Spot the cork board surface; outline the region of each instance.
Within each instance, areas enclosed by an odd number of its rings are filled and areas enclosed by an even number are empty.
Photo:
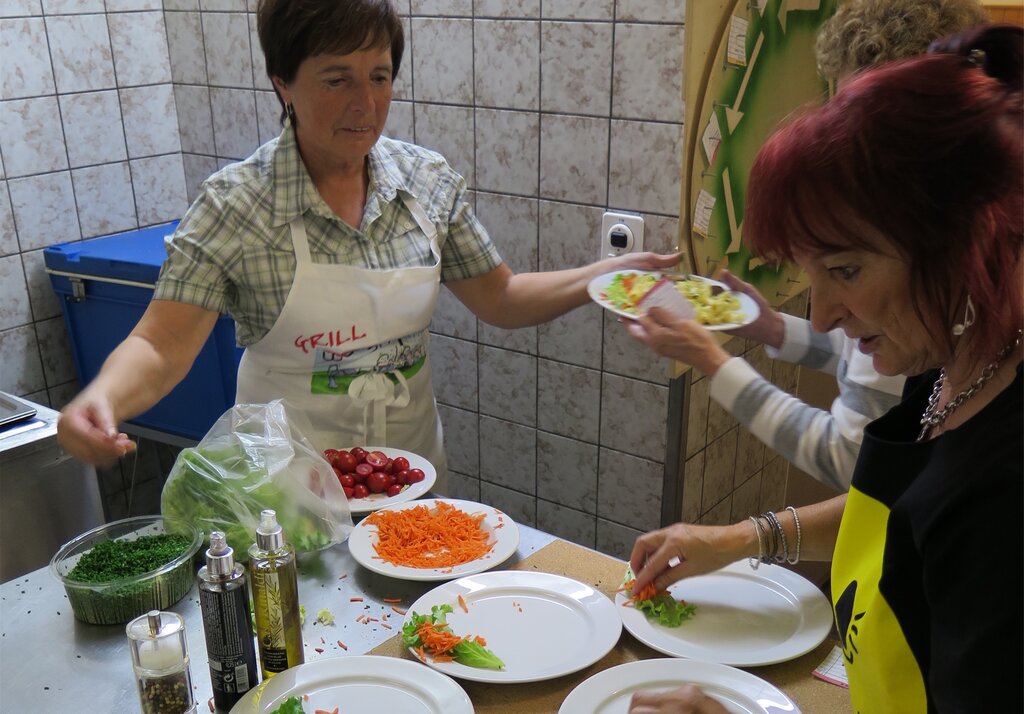
[[[665,656],[639,642],[624,630],[616,646],[601,660],[580,672],[546,681],[517,684],[499,685],[459,680],[460,684],[470,696],[477,714],[555,714],[565,698],[578,684],[604,669],[628,662]],[[752,673],[774,684],[791,697],[805,714],[820,712],[843,714],[852,710],[846,690],[812,677],[810,672],[825,658],[835,642],[828,639],[813,651],[795,660],[777,665],[747,669]],[[533,570],[566,576],[588,584],[612,598],[622,579],[625,566],[622,561],[563,540],[557,540],[509,568],[513,570]],[[397,635],[372,650],[368,654],[412,658]]]

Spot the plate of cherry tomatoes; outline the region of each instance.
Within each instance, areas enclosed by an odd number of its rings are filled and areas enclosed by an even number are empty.
[[[368,446],[359,446],[346,449],[326,449],[323,456],[331,465],[348,499],[350,511],[354,514],[368,513],[384,507],[406,502],[417,498],[427,493],[436,481],[436,471],[429,461],[414,453],[390,447]]]

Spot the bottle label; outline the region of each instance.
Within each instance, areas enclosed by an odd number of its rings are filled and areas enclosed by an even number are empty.
[[[246,692],[256,684],[256,661],[247,588],[243,586],[221,591],[208,591],[200,587],[199,593],[214,699],[218,709],[226,711]]]
[[[259,632],[260,642],[260,657],[263,668],[271,672],[280,672],[288,668],[285,630],[279,574],[275,569],[267,571],[257,571],[253,576],[260,579],[261,587],[257,588],[258,598],[256,606],[261,627]]]

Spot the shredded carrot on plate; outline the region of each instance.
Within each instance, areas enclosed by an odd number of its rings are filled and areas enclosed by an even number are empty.
[[[465,600],[461,594],[459,594],[457,600],[458,598],[458,605],[462,608],[464,612],[469,613],[468,607]]]
[[[651,599],[661,594],[653,583],[649,583],[638,592],[634,592],[623,604],[624,606]],[[624,583],[618,591],[631,591],[636,579],[632,579]]]
[[[432,509],[425,505],[399,510],[385,509],[373,512],[365,521],[377,527],[378,535],[374,548],[380,559],[398,566],[417,568],[446,568],[448,573],[455,566],[480,559],[493,549],[494,542],[481,526],[486,513],[470,514],[440,500]]]

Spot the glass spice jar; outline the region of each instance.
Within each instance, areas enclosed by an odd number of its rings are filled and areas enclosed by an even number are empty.
[[[134,670],[143,714],[192,714],[197,711],[193,693],[184,623],[181,617],[174,613],[154,610],[133,620],[127,625],[126,630],[130,643]]]

